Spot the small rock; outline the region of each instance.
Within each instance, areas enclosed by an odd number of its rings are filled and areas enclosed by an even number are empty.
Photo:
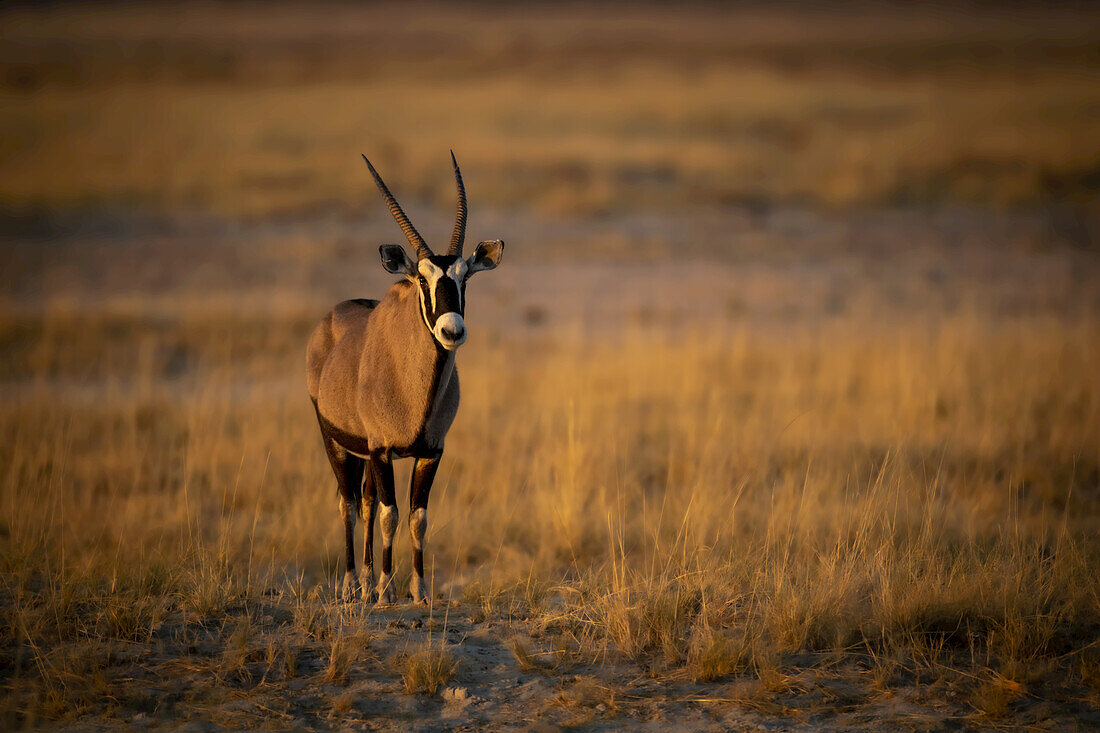
[[[603,703],[601,703],[597,705],[595,709],[598,713],[602,713],[606,712],[607,708],[607,706]]]

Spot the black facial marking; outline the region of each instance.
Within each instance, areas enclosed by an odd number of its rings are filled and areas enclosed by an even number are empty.
[[[436,288],[435,311],[432,318],[433,322],[445,313],[453,312],[462,315],[463,310],[459,301],[458,288],[454,280],[449,277],[445,276],[438,281]]]
[[[463,316],[464,309],[463,305],[465,293],[465,279],[462,284],[462,296],[460,300],[458,284],[450,277],[445,274],[436,283],[434,303],[434,310],[430,282],[420,274],[417,279],[420,288],[426,321],[430,329],[435,329],[437,319],[444,314],[453,312]],[[431,263],[439,268],[445,273],[460,258],[452,255],[438,255],[427,258]]]

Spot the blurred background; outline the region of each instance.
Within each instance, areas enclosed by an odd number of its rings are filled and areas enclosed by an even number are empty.
[[[518,266],[491,287],[525,294],[483,314],[493,319],[526,314],[528,325],[579,317],[573,309],[626,307],[643,319],[653,298],[670,307],[748,311],[754,318],[804,312],[835,314],[867,296],[888,309],[975,298],[1000,310],[1037,308],[1036,276],[1043,306],[1078,307],[1088,272],[1071,265],[1095,251],[1100,170],[1100,13],[1087,3],[747,3],[730,4],[557,5],[292,3],[8,4],[0,15],[0,232],[4,236],[4,304],[16,310],[52,302],[152,297],[146,306],[174,310],[180,297],[201,292],[261,310],[310,297],[310,317],[334,299],[375,293],[386,281],[376,264],[375,246],[397,234],[358,155],[369,155],[431,241],[449,232],[454,196],[447,151],[453,147],[466,175],[472,205],[471,236],[510,241],[509,265],[624,263],[619,276],[586,267],[528,281]],[[704,288],[666,287],[662,281],[694,263],[740,264]],[[603,303],[574,304],[636,277],[650,278]],[[754,267],[783,281],[762,287]]]

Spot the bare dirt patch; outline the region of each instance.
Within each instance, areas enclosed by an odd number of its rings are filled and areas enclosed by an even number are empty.
[[[564,659],[559,640],[539,631],[539,618],[500,614],[485,619],[481,609],[466,602],[437,601],[432,609],[404,604],[377,609],[313,598],[316,625],[302,627],[300,606],[278,593],[230,612],[224,623],[182,612],[169,613],[142,642],[59,646],[52,657],[67,656],[68,671],[56,678],[55,708],[19,680],[33,670],[14,670],[4,708],[8,723],[35,724],[36,711],[53,719],[49,728],[152,727],[199,731],[219,728],[292,730],[297,729],[548,730],[572,729],[757,730],[816,728],[932,730],[1026,724],[1054,730],[1100,723],[1100,712],[1077,692],[1063,689],[1052,694],[1040,684],[993,675],[976,679],[942,659],[923,666],[896,666],[888,688],[882,685],[883,666],[873,655],[851,650],[781,655],[767,669],[758,664],[698,682],[688,673],[579,647]],[[406,680],[410,658],[444,655],[448,672],[435,689],[410,688]]]

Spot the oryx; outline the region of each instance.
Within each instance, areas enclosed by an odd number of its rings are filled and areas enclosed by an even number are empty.
[[[461,257],[468,209],[460,169],[451,153],[458,194],[456,221],[446,254],[436,255],[417,232],[365,154],[363,159],[417,258],[412,260],[400,244],[384,244],[379,247],[383,268],[404,278],[391,286],[382,300],[354,299],[337,304],[313,331],[307,347],[308,390],[318,417],[324,445],[337,480],[346,544],[346,571],[342,586],[343,598],[350,599],[356,595],[354,532],[357,514],[366,520],[362,584],[364,599],[395,602],[392,578],[392,545],[398,521],[392,460],[405,457],[415,458],[410,485],[409,525],[413,549],[413,575],[410,588],[414,603],[428,600],[422,567],[428,497],[444,448],[444,440],[459,406],[459,381],[454,361],[456,349],[467,339],[464,317],[466,281],[472,274],[498,266],[505,246],[501,240],[481,241],[468,259]],[[373,525],[378,502],[382,537],[382,569],[375,589],[373,566]]]

